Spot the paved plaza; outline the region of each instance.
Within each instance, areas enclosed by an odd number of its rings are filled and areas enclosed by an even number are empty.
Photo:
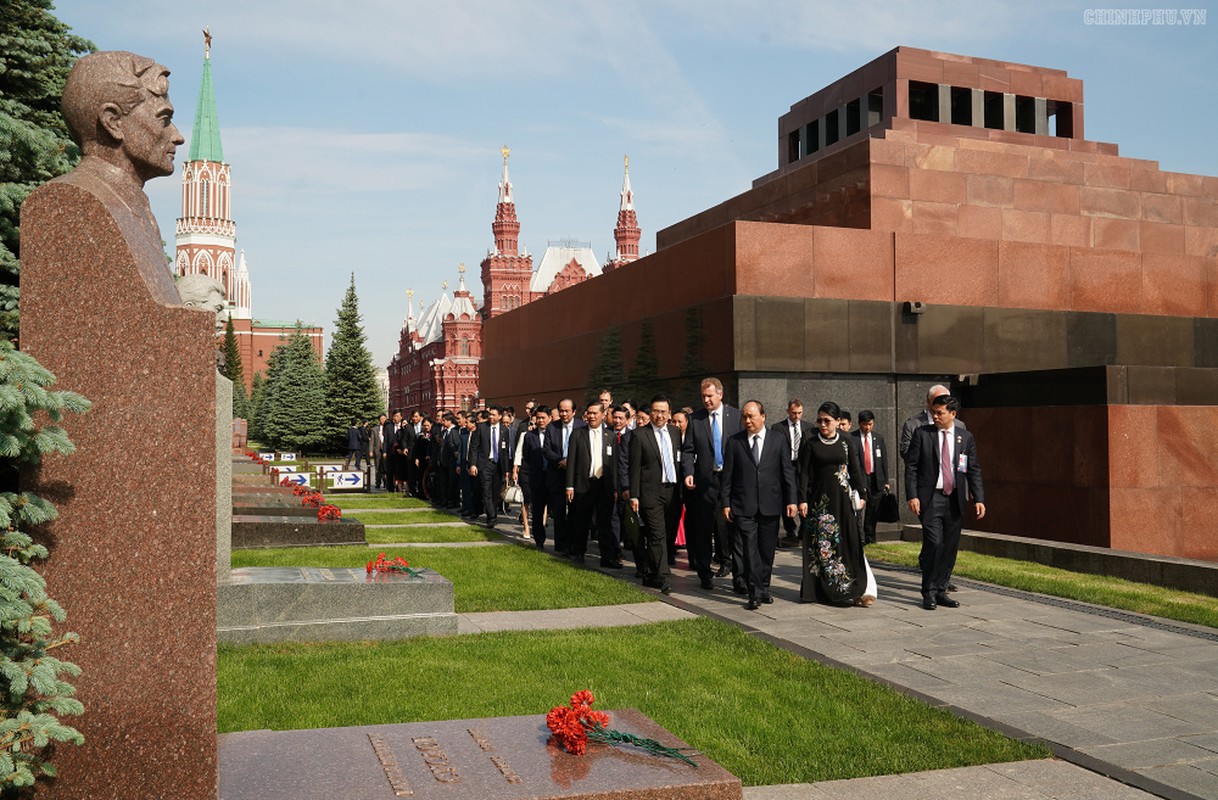
[[[875,568],[881,596],[870,610],[798,603],[799,550],[783,549],[776,558],[772,604],[749,612],[726,580],[717,580],[714,592],[701,591],[682,554],[674,571],[673,592],[661,610],[636,605],[586,609],[460,615],[460,631],[637,624],[695,614],[717,617],[814,660],[854,670],[1015,737],[1034,737],[1045,741],[1062,760],[989,766],[805,785],[748,788],[748,800],[818,800],[822,798],[1009,798],[1013,800],[1052,798],[1218,798],[1218,631],[958,579],[960,609],[922,610],[917,573],[901,568]],[[606,571],[627,579],[632,570]],[[519,535],[509,526],[504,535]]]

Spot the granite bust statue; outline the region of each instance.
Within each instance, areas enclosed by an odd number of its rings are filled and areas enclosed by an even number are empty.
[[[227,317],[224,312],[226,307],[224,286],[217,280],[204,274],[189,274],[178,279],[177,287],[182,303],[186,307],[210,310],[215,314],[215,328],[217,333],[224,330]]]
[[[168,98],[168,69],[150,59],[123,50],[92,53],[79,59],[68,76],[62,100],[62,110],[72,135],[84,154],[76,169],[52,182],[72,185],[96,197],[116,221],[153,298],[163,305],[179,305],[180,299],[165,265],[160,232],[143,189],[148,179],[173,174],[176,147],[185,141],[173,121],[173,107]]]

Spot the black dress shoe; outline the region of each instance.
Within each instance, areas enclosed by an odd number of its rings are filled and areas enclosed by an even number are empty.
[[[620,561],[608,561],[602,560],[600,565],[604,568],[615,569],[621,569],[625,565]]]
[[[765,594],[761,596],[760,600],[762,604],[773,604],[774,600],[770,594]]]
[[[715,574],[715,576],[720,578],[728,576],[730,572],[730,567],[724,565],[719,567],[719,568]]]
[[[761,606],[758,600],[750,598],[744,606],[745,610],[756,610]]]
[[[959,591],[957,587],[954,583],[948,583],[946,590],[947,592],[952,593]]]
[[[714,586],[713,581],[709,578],[704,578],[700,580],[700,587],[704,590],[713,590]]]
[[[927,610],[936,610],[937,606],[935,599],[929,596],[924,595],[922,601],[922,607]]]
[[[672,591],[671,583],[665,582],[660,589],[661,594],[666,595],[671,595]]]
[[[644,578],[642,581],[642,585],[647,588],[654,588],[658,589],[662,587],[661,582],[657,579]]]
[[[957,601],[949,597],[944,593],[940,593],[935,597],[935,601],[939,605],[950,608],[958,608],[961,604]]]
[[[746,587],[738,586],[733,586],[733,592],[740,595],[744,595],[748,594],[748,590]]]

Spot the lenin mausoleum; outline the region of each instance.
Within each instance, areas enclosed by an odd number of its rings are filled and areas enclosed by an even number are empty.
[[[746,191],[657,233],[657,252],[484,322],[481,396],[518,405],[527,398],[582,397],[609,331],[620,330],[623,363],[632,364],[647,320],[656,335],[660,377],[691,402],[701,373],[721,376],[731,403],[760,399],[772,422],[782,419],[787,398],[799,397],[810,410],[829,398],[852,410],[874,409],[879,429],[895,448],[901,421],[923,407],[927,386],[945,381],[965,403],[961,416],[976,435],[986,483],[988,516],[965,525],[987,531],[1172,556],[1218,559],[1218,257],[1218,178],[1161,171],[1156,161],[1121,157],[1117,145],[1085,139],[1083,83],[1060,70],[898,47],[792,106],[777,122],[777,167]]]

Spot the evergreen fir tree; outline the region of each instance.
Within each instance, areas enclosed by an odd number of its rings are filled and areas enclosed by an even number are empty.
[[[235,334],[233,322],[231,316],[226,320],[225,333],[222,348],[224,367],[221,373],[233,383],[233,405],[232,412],[234,418],[246,418],[248,402],[244,386],[244,378],[242,361]]]
[[[26,196],[41,183],[71,170],[80,159],[79,148],[72,142],[59,108],[64,82],[78,54],[94,49],[91,42],[70,34],[68,27],[51,14],[51,0],[6,0],[0,13],[0,335],[16,340],[18,327],[19,209]]]
[[[383,409],[371,355],[366,346],[366,338],[358,308],[358,300],[353,275],[338,311],[330,347],[326,356],[325,375],[327,445],[337,453],[345,450],[346,432],[353,420],[369,420],[377,416]]]
[[[260,443],[265,443],[261,428],[261,417],[260,410],[265,397],[265,382],[261,372],[256,372],[252,380],[251,390],[247,405],[247,438]]]
[[[667,384],[660,380],[657,346],[654,328],[650,319],[644,319],[641,326],[640,344],[628,382],[629,391],[639,404],[646,406],[655,395],[667,392]]]
[[[600,389],[609,388],[616,398],[626,386],[625,371],[622,355],[621,331],[619,326],[613,326],[605,334],[601,341],[601,347],[597,361],[589,375],[586,402],[591,402],[597,399]]]
[[[78,640],[76,633],[54,633],[52,624],[65,620],[65,611],[47,594],[44,579],[30,566],[34,561],[47,559],[48,549],[34,542],[24,529],[53,520],[58,515],[52,504],[30,492],[0,491],[0,797],[16,797],[43,775],[54,776],[54,766],[43,758],[47,745],[55,742],[81,744],[84,736],[59,720],[59,715],[82,714],[84,706],[74,698],[74,688],[64,677],[79,675],[79,668],[59,658],[61,646]],[[45,454],[74,452],[74,447],[59,424],[65,411],[83,413],[90,404],[76,393],[47,390],[55,378],[32,357],[15,349],[12,342],[0,337],[0,465],[6,486],[13,484],[16,475],[35,466]]]
[[[261,428],[266,444],[278,450],[315,451],[327,441],[325,422],[325,379],[316,353],[309,339],[303,332],[303,325],[298,320],[296,329],[286,344],[275,349],[279,357],[269,373],[265,397],[260,408]]]
[[[79,714],[84,710],[65,678],[80,674],[74,664],[60,660],[60,646],[76,640],[75,633],[54,634],[53,623],[64,621],[64,610],[47,594],[44,581],[31,565],[48,557],[47,549],[32,542],[25,529],[55,519],[55,506],[35,495],[20,491],[21,471],[34,467],[44,454],[72,452],[73,447],[58,424],[64,411],[83,412],[89,403],[72,392],[48,391],[55,378],[32,357],[15,349],[19,328],[19,213],[21,204],[35,187],[73,168],[81,156],[58,109],[64,83],[76,56],[93,48],[91,43],[69,33],[69,28],[51,14],[51,0],[7,0],[0,15],[0,796],[11,797],[27,792],[39,777],[56,774],[46,748],[57,743],[82,743],[80,732],[59,721],[59,715]]]

